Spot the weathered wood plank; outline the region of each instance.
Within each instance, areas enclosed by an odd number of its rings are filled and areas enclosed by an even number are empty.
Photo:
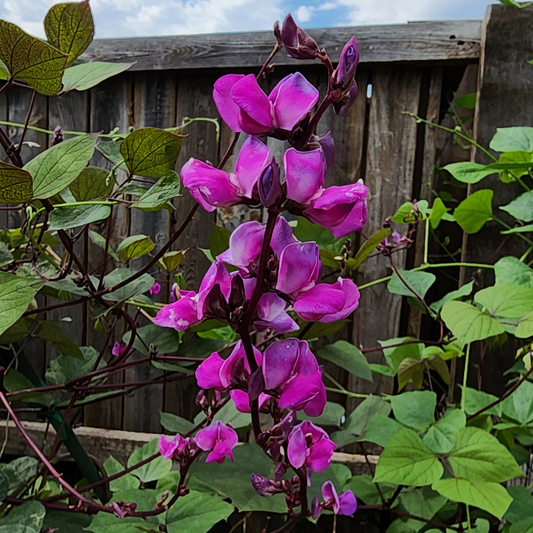
[[[133,77],[130,73],[110,79],[90,91],[90,131],[101,131],[108,132],[118,126],[121,132],[127,132],[132,122],[132,101]],[[100,405],[91,405],[86,407],[84,411],[85,423],[91,426],[111,428],[121,428],[123,421],[123,398],[119,397],[105,402]],[[129,210],[123,206],[114,206],[112,213],[112,221],[113,227],[110,242],[113,249],[129,234]],[[98,333],[94,327],[95,322],[92,316],[96,308],[94,300],[87,305],[87,344],[94,347],[98,350],[106,349],[106,358],[111,357],[105,345],[105,336]],[[103,257],[102,250],[88,239],[87,246],[87,262],[89,273],[101,272]],[[111,346],[115,341],[120,341],[124,332],[124,324],[119,322],[110,341]],[[103,168],[110,168],[111,164],[96,153],[90,163]],[[106,222],[93,225],[92,229],[105,236]],[[109,378],[109,382],[123,382],[124,377],[123,373],[116,373]],[[107,265],[107,272],[113,270],[118,265],[109,257]],[[124,179],[124,173],[118,172],[119,178]]]
[[[175,125],[176,99],[176,87],[174,74],[169,72],[135,74],[134,97],[134,128],[149,127],[167,128]],[[163,408],[163,387],[159,385],[154,387],[145,387],[133,392],[125,397],[123,429],[131,431],[159,431],[160,426],[158,414]],[[156,245],[154,253],[158,251],[169,239],[169,213],[166,209],[145,213],[137,209],[130,209],[130,235],[144,234],[149,236]],[[139,366],[125,372],[126,382],[150,380],[160,376],[162,372],[148,366]],[[164,302],[168,297],[168,277],[159,272],[159,281],[162,287],[161,294],[152,298]],[[131,267],[137,269],[145,265],[150,258],[146,256],[132,262]],[[133,357],[140,356],[137,351]],[[138,416],[142,412],[147,416]]]
[[[178,250],[188,250],[180,269],[190,290],[197,290],[202,279],[209,266],[209,262],[201,249],[209,248],[208,241],[215,219],[215,213],[208,213],[200,207],[193,220],[174,247]],[[217,118],[218,114],[212,98],[213,83],[216,79],[215,75],[202,73],[198,75],[192,74],[180,77],[178,81],[176,120],[176,124],[180,124],[184,117],[204,117]],[[199,121],[193,123],[185,129],[189,136],[184,142],[177,164],[178,171],[189,158],[193,157],[216,165],[219,157],[219,145],[217,141],[215,128],[212,123]],[[164,407],[165,411],[177,414],[189,420],[193,419],[198,410],[195,399],[198,389],[194,377],[180,382],[166,384]],[[179,226],[186,217],[195,202],[187,189],[183,188],[183,195],[174,201]]]
[[[393,68],[389,69],[380,68],[372,72],[372,92],[369,117],[368,148],[364,181],[369,188],[368,205],[369,218],[364,230],[365,235],[369,236],[382,227],[385,219],[394,213],[399,206],[412,198],[417,126],[414,120],[402,114],[403,110],[418,113],[422,69]],[[354,318],[354,338],[358,344],[368,348],[377,347],[377,341],[387,339],[398,335],[402,300],[400,296],[390,295],[384,283],[362,290],[360,305]],[[390,274],[390,267],[383,255],[366,260],[357,273],[356,279],[358,286]],[[391,381],[375,375],[373,384],[357,379],[350,379],[350,390],[371,393],[390,392]],[[380,351],[368,353],[368,360],[373,363],[382,362],[382,355]],[[395,264],[402,269],[405,262],[405,252],[394,256]]]
[[[424,61],[428,62],[458,60],[463,61],[475,61],[480,55],[480,21],[440,21],[436,22],[421,22],[397,25],[366,26],[310,30],[309,34],[315,38],[321,47],[326,48],[334,61],[338,60],[342,47],[353,34],[357,36],[361,53],[361,61],[367,63],[378,63]],[[128,62],[137,61],[132,70],[194,69],[260,67],[270,52],[275,42],[272,32],[217,34],[129,39],[113,39],[95,40],[86,53],[97,56],[104,61]],[[276,58],[277,65],[293,65],[297,62],[282,52]]]

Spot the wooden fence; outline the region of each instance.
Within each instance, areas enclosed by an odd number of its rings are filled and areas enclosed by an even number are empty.
[[[342,185],[362,178],[369,187],[369,220],[364,234],[374,233],[402,202],[427,196],[435,185],[434,166],[458,156],[449,139],[403,114],[404,110],[441,123],[455,91],[471,92],[476,90],[478,65],[489,41],[496,38],[495,21],[514,32],[514,25],[528,26],[532,18],[529,10],[520,11],[504,6],[490,6],[484,25],[479,21],[437,22],[389,26],[374,26],[317,30],[310,32],[336,59],[346,39],[355,34],[360,44],[361,60],[357,75],[360,96],[344,118],[327,113],[317,127],[321,136],[331,129],[337,146],[336,160],[327,177],[327,185]],[[88,52],[106,61],[136,61],[130,70],[84,93],[73,92],[61,97],[38,97],[29,123],[35,127],[93,132],[153,126],[163,128],[179,125],[184,117],[219,117],[211,95],[214,81],[227,72],[256,72],[268,54],[274,39],[271,33],[236,34],[95,41]],[[195,413],[196,382],[192,380],[144,388],[128,395],[85,408],[84,423],[90,426],[148,432],[160,431],[158,412],[162,410],[192,419]],[[382,284],[366,290],[352,322],[329,340],[343,338],[372,348],[378,340],[418,331],[422,320],[403,303],[401,297],[390,295]],[[220,210],[213,214],[200,210],[184,236],[178,242],[179,249],[189,249],[181,269],[189,287],[196,288],[209,264],[201,248],[208,248],[208,240],[214,221],[231,229],[245,220],[262,217],[262,213],[237,207]],[[169,212],[146,213],[121,207],[113,212],[112,246],[117,244],[131,232],[149,234],[158,247],[168,239],[170,227]],[[231,133],[223,123],[219,141],[212,123],[196,121],[187,128],[188,135],[178,161],[177,170],[192,156],[216,164],[230,141]],[[94,331],[93,305],[49,312],[47,318],[73,317],[63,328],[78,344],[100,347],[104,339]],[[267,90],[296,66],[324,92],[326,85],[326,70],[319,64],[293,61],[280,52],[274,74],[265,81]],[[11,90],[0,95],[0,121],[24,122],[30,92]],[[326,370],[351,391],[378,392],[390,389],[391,382],[376,378],[373,384],[355,379],[333,365]],[[380,257],[368,260],[357,273],[356,282],[361,284],[388,274],[386,262]],[[89,271],[99,268],[101,252],[89,239],[78,244]],[[41,146],[23,146],[22,155],[25,161],[47,146],[49,135],[32,131],[25,138]],[[54,353],[35,340],[30,358],[41,373]],[[127,382],[152,378],[158,371],[141,366],[114,379]],[[514,61],[522,60],[528,46],[533,57],[531,30],[516,33],[523,53],[515,54]],[[178,216],[185,216],[193,201],[187,191],[175,203]],[[419,245],[397,260],[400,267],[408,267],[419,259]],[[285,145],[270,138],[267,142],[279,160]],[[512,126],[532,123],[515,108]],[[476,117],[476,124],[490,124],[490,108],[486,117]],[[369,355],[371,362],[382,362],[380,351]],[[21,131],[11,126],[9,134],[16,140]],[[0,218],[0,226],[14,224],[18,221]],[[479,94],[483,97],[484,69],[480,77]],[[506,83],[512,84],[513,72],[508,69]],[[489,70],[490,58],[485,57],[483,65]],[[132,267],[143,265],[143,259],[137,259]],[[500,106],[509,97],[501,94]],[[234,158],[227,163],[227,170],[234,164]],[[346,404],[344,396],[334,400]],[[159,295],[165,301],[168,290]]]

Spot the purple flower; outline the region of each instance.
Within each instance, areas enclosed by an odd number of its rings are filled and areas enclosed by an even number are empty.
[[[311,508],[311,516],[314,520],[318,519],[321,513],[321,507],[320,502],[318,496],[315,496],[312,501]]]
[[[127,345],[125,343],[119,342],[115,342],[111,350],[112,355],[117,357],[123,355],[127,349]]]
[[[290,148],[284,153],[284,161],[287,189],[287,198],[296,202],[304,206],[310,205],[311,201],[319,195],[324,187],[324,175],[325,171],[324,162],[324,152],[319,148],[305,152]]]
[[[319,472],[323,471],[330,465],[333,454],[336,447],[335,443],[329,439],[328,435],[325,431],[308,421],[305,421],[294,427],[289,436],[289,441],[287,451],[290,464],[295,468],[300,468],[304,466],[312,471]]]
[[[354,78],[356,70],[360,57],[356,38],[353,36],[345,45],[340,56],[338,65],[333,76],[333,84],[335,88],[350,88]]]
[[[169,441],[165,435],[161,435],[158,444],[158,448],[162,456],[166,461],[173,458],[175,454],[177,455],[185,450],[188,440],[177,434],[173,439]]]
[[[275,489],[275,484],[273,483],[267,478],[259,474],[252,474],[251,478],[251,482],[254,488],[260,496],[265,497],[271,496],[281,491]]]
[[[315,40],[308,35],[303,29],[297,26],[290,14],[288,14],[284,20],[281,34],[282,36],[283,43],[289,56],[296,59],[315,59],[319,52],[318,46]]]
[[[244,391],[238,389],[234,389],[229,392],[230,396],[234,403],[237,410],[242,413],[251,413],[249,398],[249,394]],[[258,400],[259,400],[259,409],[260,408],[272,397],[264,393],[260,393]]]
[[[341,186],[333,186],[323,190],[319,197],[313,200],[310,206],[304,211],[304,215],[313,222],[323,227],[329,228],[336,238],[343,237],[353,232],[361,230],[366,222],[368,216],[366,198],[368,191],[367,187],[360,181],[354,184]]]
[[[251,198],[255,186],[272,159],[271,152],[267,146],[254,137],[249,137],[242,146],[236,164],[235,173],[229,174],[197,159],[192,158],[182,167],[181,174],[184,185],[190,190],[191,194],[200,205],[209,212],[213,211],[218,207],[225,207],[237,204],[244,198]]]
[[[279,262],[278,277],[276,285],[276,290],[286,294],[295,296],[300,292],[304,291],[314,286],[320,277],[322,264],[320,258],[320,251],[318,245],[314,242],[304,242],[291,244],[285,247],[280,255]]]
[[[279,406],[283,408],[299,410],[303,409],[308,416],[318,416],[322,413],[326,403],[326,391],[322,379],[322,369],[318,364],[306,341],[291,338],[275,342],[266,349],[263,355],[263,371],[265,390],[279,392]]]
[[[149,294],[152,295],[158,295],[161,289],[161,285],[157,282],[152,285],[152,286],[149,290]]]
[[[318,90],[312,85],[299,73],[293,73],[281,80],[274,88],[268,97],[261,88],[253,74],[246,75],[238,75],[230,74],[222,77],[215,82],[213,96],[218,110],[222,118],[233,132],[241,131],[254,136],[266,135],[277,130],[291,131],[298,122],[310,111],[317,101],[319,96]]]
[[[220,464],[224,462],[226,455],[232,461],[234,461],[232,450],[236,445],[238,441],[238,434],[228,425],[224,425],[221,421],[216,421],[209,426],[199,431],[195,439],[199,448],[205,451],[211,450],[211,453],[207,456],[206,462],[217,462]]]
[[[321,283],[298,295],[294,304],[294,309],[305,321],[314,322],[331,323],[345,318],[355,310],[358,306],[360,294],[355,284],[351,279],[343,278],[339,278],[335,284],[329,284]]]
[[[120,518],[125,518],[125,515],[118,503],[114,502],[111,505],[116,515]]]
[[[257,316],[252,323],[258,331],[263,331],[271,327],[276,334],[282,334],[297,331],[300,329],[298,324],[291,318],[289,314],[285,311],[287,304],[281,297],[272,292],[262,295],[258,303],[256,312]]]
[[[331,481],[326,481],[323,485],[321,490],[324,501],[324,508],[333,510],[334,513],[340,515],[350,516],[354,514],[357,508],[357,501],[355,496],[351,490],[346,491],[339,497],[333,484]]]

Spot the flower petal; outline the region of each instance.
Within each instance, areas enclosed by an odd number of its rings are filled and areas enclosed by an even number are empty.
[[[311,242],[292,244],[284,248],[279,259],[278,279],[276,285],[277,290],[289,295],[293,295],[314,285],[319,277],[321,265],[319,252],[319,248],[316,243]]]
[[[189,328],[190,326],[198,324],[201,320],[198,315],[197,301],[189,297],[182,297],[177,301],[162,308],[153,319],[155,324],[164,327],[171,327],[179,331],[183,331]]]
[[[342,515],[349,516],[353,515],[357,509],[357,502],[356,498],[354,494],[351,490],[348,490],[342,494],[339,499],[339,509],[338,514]]]
[[[239,107],[231,97],[231,90],[234,85],[245,76],[241,74],[228,74],[218,79],[214,85],[213,97],[217,108],[224,122],[229,126],[232,131],[237,132],[241,131],[239,124]]]
[[[217,352],[214,352],[199,365],[195,372],[195,376],[197,380],[198,387],[202,389],[213,389],[222,391],[226,387],[221,383],[220,372],[224,362],[224,361]]]
[[[274,230],[271,241],[271,247],[274,252],[277,256],[279,258],[284,248],[291,244],[300,242],[294,237],[292,229],[287,220],[281,216],[277,220]]]
[[[346,301],[346,296],[341,287],[336,284],[332,285],[324,283],[321,283],[298,295],[294,305],[294,310],[305,320],[311,322],[322,321],[323,318],[329,315],[337,315],[342,312],[345,307]]]
[[[271,106],[268,97],[259,86],[254,74],[249,74],[235,83],[231,89],[231,96],[234,101],[246,115],[259,124],[268,128],[272,127]]]
[[[324,166],[323,153],[320,148],[305,152],[298,151],[293,148],[291,148],[285,152],[284,161],[287,189],[287,198],[304,205],[308,205],[313,198],[324,186]]]
[[[326,469],[331,464],[331,460],[336,446],[328,437],[322,439],[310,447],[310,451],[306,463],[314,472],[320,472]]]
[[[263,240],[265,229],[263,225],[256,221],[252,221],[239,225],[233,232],[230,237],[230,246],[227,251],[218,256],[219,260],[232,265],[242,268],[248,267],[250,263],[259,257]]]
[[[280,395],[279,402],[279,406],[284,409],[291,409],[300,410],[304,408],[306,403],[314,399],[319,393],[323,385],[321,372],[317,372],[310,376],[299,374],[284,387]],[[317,416],[318,416],[323,413],[321,411]]]
[[[236,164],[235,171],[235,177],[244,196],[248,198],[252,198],[252,192],[255,185],[261,176],[264,170],[269,164],[272,158],[270,149],[263,143],[255,137],[250,136],[244,143],[239,153]]]
[[[307,447],[305,437],[301,428],[297,426],[294,428],[289,437],[289,443],[287,449],[288,458],[291,465],[295,468],[299,468],[304,465],[307,453]]]
[[[339,278],[337,282],[333,285],[340,287],[345,296],[345,303],[342,310],[337,313],[330,314],[322,316],[319,322],[326,323],[331,323],[345,318],[351,314],[358,306],[359,302],[360,294],[355,284],[351,279],[345,278]]]
[[[206,451],[212,449],[216,443],[219,439],[220,427],[224,425],[219,421],[215,421],[210,425],[201,430],[196,434],[195,439],[196,443],[200,449]]]
[[[206,463],[215,462],[222,464],[227,456],[231,461],[235,461],[234,460],[232,449],[227,443],[223,441],[219,441],[214,445],[212,452],[208,455],[206,459]]]
[[[297,363],[299,354],[298,348],[299,346],[299,341],[293,337],[285,340],[278,341],[269,346],[263,353],[263,373],[266,390],[273,390],[285,384],[290,378]]]
[[[253,322],[259,331],[263,331],[268,328],[272,328],[275,332],[279,334],[291,332],[299,330],[298,324],[291,318],[289,314],[285,312],[286,302],[275,293],[270,292],[262,295],[257,306],[257,312],[258,318]]]

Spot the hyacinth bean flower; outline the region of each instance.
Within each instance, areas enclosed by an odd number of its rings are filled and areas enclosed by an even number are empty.
[[[354,35],[346,44],[342,50],[337,68],[334,73],[332,86],[340,92],[340,98],[333,102],[334,111],[339,115],[343,115],[352,104],[357,96],[357,85],[354,79],[356,70],[359,60],[359,53],[356,39]]]
[[[125,343],[119,342],[115,342],[111,350],[112,355],[115,356],[120,356],[126,352],[127,346]]]
[[[291,465],[295,468],[305,467],[310,470],[316,472],[320,472],[324,470],[331,464],[331,460],[336,446],[334,442],[330,440],[327,433],[322,429],[316,426],[309,421],[305,421],[294,427],[288,438],[288,445],[287,449],[288,459]]]
[[[298,71],[282,79],[274,88],[269,96],[262,90],[253,74],[245,75],[229,74],[220,78],[215,82],[213,96],[218,110],[222,118],[233,132],[242,132],[256,136],[266,135],[277,130],[292,131],[298,122],[313,108],[319,97],[319,91],[301,75]]]
[[[211,452],[207,457],[206,462],[216,462],[220,464],[224,462],[225,457],[229,457],[231,461],[234,461],[232,450],[236,445],[238,441],[238,436],[231,426],[225,425],[219,421],[215,421],[209,426],[199,431],[195,438],[196,443],[200,449]]]
[[[229,392],[229,394],[234,403],[237,410],[242,413],[250,413],[251,411],[249,398],[248,393],[238,389],[234,389]],[[259,398],[258,396],[259,409],[272,397],[264,393],[260,393]]]
[[[200,364],[196,370],[195,374],[197,381],[199,387],[203,389],[214,389],[220,391],[228,390],[232,386],[239,385],[242,381],[250,379],[250,369],[242,341],[238,341],[228,359],[223,360],[217,352],[213,353]],[[253,347],[256,364],[261,365],[262,360],[262,356],[259,350]]]
[[[157,282],[152,285],[152,286],[149,290],[149,294],[152,295],[158,295],[161,289],[161,285]]]
[[[236,163],[235,172],[229,174],[206,163],[192,158],[182,167],[181,176],[184,184],[190,191],[195,200],[207,211],[212,212],[218,207],[225,207],[237,204],[245,198],[251,198],[255,186],[266,168],[272,161],[271,152],[267,146],[254,137],[249,137],[242,146]]]
[[[218,284],[224,297],[228,299],[231,289],[231,278],[227,270],[222,263],[214,262],[209,269],[203,279],[198,292],[182,290],[177,290],[179,298],[174,302],[164,307],[159,311],[154,319],[154,324],[164,327],[171,327],[179,331],[185,330],[192,326],[200,323],[204,316],[204,303],[205,299],[213,287]]]
[[[309,416],[321,416],[326,403],[326,391],[322,378],[322,368],[318,364],[306,341],[299,341],[295,337],[275,342],[266,349],[263,355],[263,363],[262,367],[265,391],[272,391],[279,394],[279,406],[284,409],[303,410]]]
[[[161,435],[158,443],[158,447],[159,451],[164,459],[167,460],[171,459],[179,454],[184,451],[187,445],[188,441],[180,435],[176,434],[174,438],[169,441],[165,435]]]
[[[290,14],[288,14],[284,20],[281,33],[284,46],[289,56],[296,59],[315,59],[319,52],[318,46],[315,40],[308,35],[303,29],[297,26]]]
[[[357,501],[355,496],[351,490],[346,491],[339,497],[333,484],[330,480],[323,484],[321,491],[324,502],[323,508],[333,510],[334,514],[341,515],[350,516],[354,514],[357,508]]]

